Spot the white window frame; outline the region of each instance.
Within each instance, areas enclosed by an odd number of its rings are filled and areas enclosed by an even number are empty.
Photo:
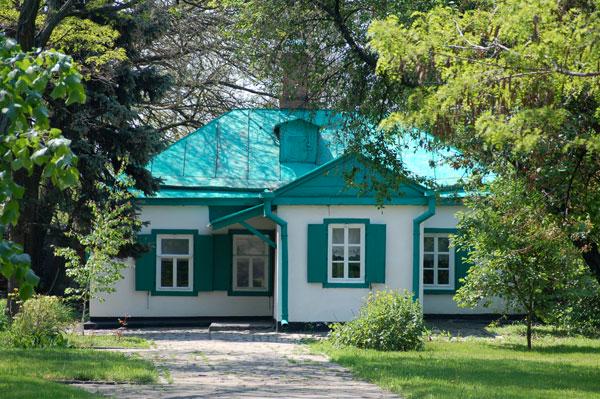
[[[194,253],[194,240],[192,234],[158,234],[156,240],[157,255],[156,262],[156,291],[179,291],[188,292],[193,291],[194,277],[193,273],[194,269],[193,265]],[[163,254],[161,242],[164,239],[187,239],[189,247],[189,254],[185,255],[167,254]],[[162,259],[173,259],[173,286],[162,286],[161,283]],[[177,259],[188,259],[188,287],[177,287]]]
[[[445,233],[425,233],[423,236],[423,256],[421,262],[421,277],[423,281],[423,286],[424,288],[433,290],[438,289],[442,290],[453,289],[455,288],[455,252],[453,247],[451,234]],[[440,254],[444,255],[449,254],[449,277],[448,284],[437,284],[438,276],[438,258]],[[425,284],[424,277],[425,266],[424,262],[426,254],[432,254],[434,262],[433,268],[434,280],[434,284]],[[438,247],[438,238],[449,238],[449,247],[448,252],[439,252]],[[425,238],[429,237],[434,238],[434,251],[425,251]]]
[[[232,285],[233,291],[260,292],[266,292],[269,290],[270,250],[267,243],[266,243],[256,236],[249,234],[234,234],[233,237]],[[237,255],[237,246],[238,244],[237,239],[242,238],[246,238],[249,236],[254,237],[259,240],[265,247],[265,255]],[[253,278],[254,258],[260,258],[264,258],[265,276],[265,287],[253,287]],[[249,270],[249,287],[239,287],[237,283],[237,271],[238,265],[237,260],[248,258]]]
[[[328,272],[328,283],[365,283],[365,224],[359,223],[351,223],[347,224],[339,223],[328,225],[328,263],[327,268]],[[333,278],[332,251],[332,230],[335,228],[344,228],[344,278]],[[351,278],[347,277],[349,274],[349,256],[348,246],[349,248],[348,231],[351,228],[360,228],[360,278]]]

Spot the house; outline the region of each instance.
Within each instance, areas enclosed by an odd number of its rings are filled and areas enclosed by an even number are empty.
[[[379,207],[374,192],[347,186],[346,178],[351,167],[364,172],[365,165],[354,157],[343,153],[345,146],[339,133],[345,126],[345,116],[331,111],[264,109],[247,109],[228,112],[173,144],[155,158],[149,167],[155,176],[162,178],[162,187],[155,197],[139,197],[142,220],[146,222],[139,237],[151,250],[136,259],[130,259],[123,278],[104,302],[92,301],[91,318],[130,316],[135,317],[271,317],[282,324],[295,323],[344,321],[353,318],[366,295],[373,290],[388,288],[411,290],[422,301],[425,314],[490,313],[489,309],[459,309],[452,298],[461,277],[466,274],[467,265],[451,245],[451,234],[456,231],[456,213],[464,209],[461,200],[442,191],[433,192],[415,181],[406,180],[399,192]],[[434,180],[439,187],[456,187],[467,172],[452,168],[439,161],[446,154],[424,150],[415,140],[407,139],[402,151],[403,162],[414,175]]]

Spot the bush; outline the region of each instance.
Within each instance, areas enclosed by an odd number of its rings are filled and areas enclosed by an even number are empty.
[[[66,328],[73,320],[71,310],[59,297],[37,295],[21,304],[20,310],[13,320],[8,330],[7,339],[9,345],[25,348],[44,347],[65,346],[67,343],[64,333]]]
[[[564,303],[560,303],[555,309],[553,313],[551,323],[571,334],[580,334],[588,336],[600,336],[600,289],[593,294],[572,298]]]
[[[389,290],[371,292],[360,310],[358,318],[346,323],[337,323],[332,325],[329,339],[335,346],[354,346],[359,348],[389,351],[402,351],[423,349],[425,329],[420,302],[414,300],[409,292],[401,292]]]
[[[6,300],[4,299],[0,299],[0,331],[2,331],[7,328],[8,324],[8,319],[6,315]]]

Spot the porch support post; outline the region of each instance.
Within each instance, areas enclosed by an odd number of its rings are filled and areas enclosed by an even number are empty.
[[[273,248],[276,248],[276,244],[270,238],[253,227],[244,221],[240,222],[240,224],[248,230],[254,235],[256,236]]]
[[[421,224],[426,220],[435,215],[436,205],[436,201],[435,194],[430,191],[424,193],[428,200],[428,208],[425,212],[418,216],[413,221],[413,294],[413,298],[416,300],[420,299],[421,262]]]
[[[281,307],[280,305],[281,313],[281,324],[284,325],[288,324],[288,237],[287,222],[278,216],[272,213],[272,203],[273,193],[269,192],[262,193],[262,195],[265,200],[264,205],[264,216],[279,225],[281,230]]]

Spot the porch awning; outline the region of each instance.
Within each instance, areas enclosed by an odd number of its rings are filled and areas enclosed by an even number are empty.
[[[259,216],[263,216],[263,211],[264,205],[260,204],[246,209],[229,214],[214,220],[209,224],[209,227],[214,230],[220,229],[236,223],[241,223],[253,217]]]

